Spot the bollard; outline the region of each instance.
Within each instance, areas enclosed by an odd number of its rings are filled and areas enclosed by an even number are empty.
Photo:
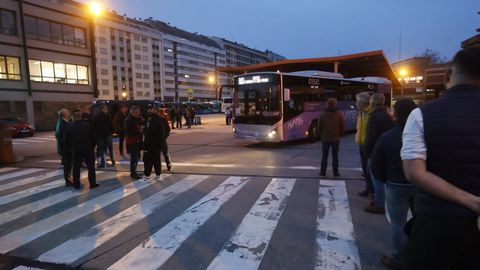
[[[0,128],[0,164],[7,164],[14,163],[13,147],[12,142],[12,133],[10,129],[8,128]]]

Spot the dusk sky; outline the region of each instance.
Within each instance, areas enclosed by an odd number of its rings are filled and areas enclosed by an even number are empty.
[[[459,48],[462,41],[476,34],[476,29],[480,27],[480,2],[471,0],[415,0],[392,1],[370,0],[298,0],[294,1],[274,0],[144,0],[103,0],[105,5],[121,14],[126,13],[128,17],[145,18],[152,17],[182,29],[210,36],[220,36],[260,50],[270,49],[291,59],[330,56],[382,49],[391,63],[399,60],[400,34],[402,37],[401,59],[421,54],[426,48],[439,51],[441,55],[450,59]]]

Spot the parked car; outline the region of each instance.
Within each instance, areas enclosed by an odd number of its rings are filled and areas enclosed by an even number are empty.
[[[0,118],[0,128],[10,128],[12,132],[12,136],[16,137],[21,136],[27,136],[31,137],[35,135],[35,130],[34,126],[29,123],[25,120],[22,119],[18,117],[3,117],[5,118]]]

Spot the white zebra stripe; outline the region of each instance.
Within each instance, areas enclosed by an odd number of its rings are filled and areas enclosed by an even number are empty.
[[[0,168],[0,173],[2,173],[10,171],[17,169],[18,168],[10,167],[3,167],[5,168]]]
[[[209,177],[208,175],[190,175],[184,179],[168,187],[154,195],[129,208],[109,219],[91,228],[77,237],[68,241],[49,251],[39,256],[38,260],[45,262],[60,263],[68,264],[73,262],[92,251],[99,246],[118,235],[128,227],[134,224],[149,215],[162,206],[176,198],[182,193],[192,188]]]
[[[36,176],[30,177],[20,180],[1,185],[0,186],[0,191],[1,191],[14,188],[20,186],[36,182],[60,175],[63,175],[63,171],[59,170],[55,171],[53,171],[46,173],[40,174]]]
[[[220,252],[211,263],[208,268],[210,270],[237,269],[250,270],[254,270],[258,268],[262,260],[274,231],[283,212],[283,210],[295,183],[295,179],[278,178],[274,178],[260,196],[254,205],[243,219],[231,238],[226,243]]]
[[[34,187],[14,193],[3,196],[0,197],[0,205],[6,204],[32,195],[52,189],[63,186],[65,185],[65,181],[63,177],[59,178],[52,180],[53,181],[39,186]],[[88,172],[85,172],[81,174],[80,178],[82,179],[88,176]],[[96,175],[98,175],[104,172],[105,171],[96,171]]]
[[[240,177],[229,177],[219,186],[212,191],[165,226],[110,267],[108,269],[156,269],[164,263],[181,245],[185,240],[197,230],[212,216],[217,212],[222,205],[232,197],[248,182],[250,178]]]
[[[137,181],[116,189],[80,204],[65,210],[55,215],[32,224],[10,233],[0,238],[0,253],[6,253],[59,228],[80,218],[96,211],[116,201],[124,198],[151,185],[153,182],[143,182]]]
[[[0,181],[3,181],[11,179],[17,177],[26,175],[31,174],[42,171],[43,169],[29,168],[31,169],[28,169],[12,173],[7,174],[0,176]]]
[[[339,181],[321,180],[319,191],[319,211],[317,217],[316,255],[315,270],[328,270],[332,269],[361,270],[361,265],[355,238],[353,225],[349,207],[348,197],[344,181]]]

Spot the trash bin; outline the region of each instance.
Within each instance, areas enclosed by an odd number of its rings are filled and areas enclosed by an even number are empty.
[[[5,164],[14,163],[14,159],[12,141],[12,133],[10,129],[8,128],[0,128],[0,164]]]

